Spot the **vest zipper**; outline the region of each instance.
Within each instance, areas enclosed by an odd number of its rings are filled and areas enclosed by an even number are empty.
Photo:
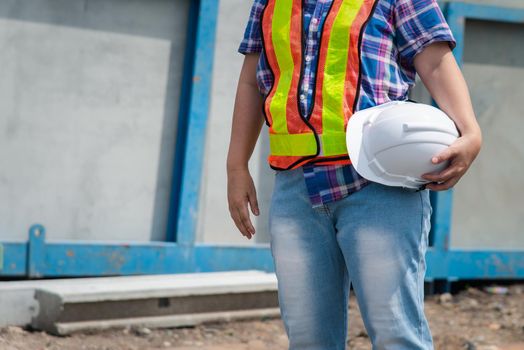
[[[304,26],[304,16],[305,0],[302,0],[302,5],[301,24],[302,28],[301,35],[302,46],[301,59],[301,70],[298,85],[299,85],[297,97],[298,111],[302,119],[313,132],[317,143],[317,150],[315,155],[309,156],[304,159],[313,159],[320,155],[321,151],[321,142],[318,133],[309,121],[312,112],[316,101],[316,90],[319,62],[320,62],[319,57],[321,51],[324,22],[320,28],[321,20],[318,24],[318,30],[320,30],[320,35],[318,45],[316,64],[311,103],[306,109],[306,115],[302,114],[299,97],[302,90],[302,86],[304,70],[304,64],[306,53],[306,30]],[[333,4],[336,0],[332,0],[329,6],[329,8],[325,16],[327,18],[332,10]],[[307,98],[307,92],[305,96]]]
[[[309,159],[312,159],[316,157],[320,154],[320,139],[317,132],[308,120],[303,114],[301,110],[300,100],[300,96],[302,92],[302,84],[304,76],[304,66],[306,47],[306,31],[304,27],[304,16],[305,0],[301,0],[301,5],[301,44],[302,48],[301,53],[301,65],[297,91],[297,96],[296,96],[298,112],[301,118],[313,133],[316,141],[317,150],[315,155],[307,156],[304,157],[300,160],[292,164],[290,168]],[[307,95],[305,95],[306,99],[307,101]]]
[[[315,75],[313,83],[313,90],[312,92],[313,100],[307,111],[307,117],[309,118],[311,115],[313,111],[314,107],[316,103],[316,89],[319,65],[320,61],[319,56],[318,58],[317,56],[315,71]],[[322,46],[323,32],[323,26],[325,22],[325,20],[321,28],[320,25],[322,21],[321,20],[318,24],[318,29],[322,29],[318,32],[320,33],[319,39],[318,50],[318,56],[320,55],[321,50]],[[335,0],[332,0],[329,6],[329,8],[325,16],[326,20],[327,18],[331,12]]]

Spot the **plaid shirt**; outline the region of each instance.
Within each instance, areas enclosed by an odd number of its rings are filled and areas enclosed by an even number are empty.
[[[360,92],[357,110],[364,109],[390,101],[407,99],[410,87],[414,85],[416,72],[413,63],[413,58],[429,44],[439,41],[447,41],[452,49],[456,44],[451,32],[435,0],[377,0],[373,14],[364,30],[361,46],[361,79]],[[369,181],[357,174],[352,165],[319,165],[305,164],[303,168],[306,184],[312,205],[317,207],[342,198],[363,188]],[[305,0],[303,9],[306,46],[305,47],[304,74],[301,89],[300,104],[301,112],[307,117],[309,107],[313,101],[313,92],[320,40],[320,36],[323,24],[333,0]],[[262,95],[268,94],[273,82],[273,75],[265,61],[261,35],[260,16],[268,0],[254,0],[244,37],[238,50],[242,54],[262,52],[257,67],[257,84]]]

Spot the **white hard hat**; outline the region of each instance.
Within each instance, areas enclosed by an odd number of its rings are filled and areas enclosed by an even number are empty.
[[[349,156],[356,171],[363,177],[371,181],[386,185],[418,189],[430,181],[420,178],[422,174],[441,171],[448,166],[447,161],[436,165],[432,163],[431,159],[454,142],[460,134],[453,121],[443,112],[437,108],[429,105],[403,101],[394,101],[356,112],[350,118],[347,126],[346,139]]]

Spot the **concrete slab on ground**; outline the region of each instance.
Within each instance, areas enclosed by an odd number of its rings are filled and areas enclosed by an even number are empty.
[[[69,304],[82,305],[89,312],[94,313],[93,309],[89,310],[89,307],[101,302],[106,310],[111,308],[108,302],[120,302],[120,307],[130,300],[148,302],[150,312],[155,312],[151,307],[152,303],[162,308],[162,303],[169,303],[172,298],[189,298],[196,295],[209,300],[212,295],[222,295],[222,301],[226,300],[228,294],[234,294],[238,296],[249,297],[252,305],[257,300],[252,297],[258,293],[264,293],[266,302],[276,295],[277,283],[275,274],[254,270],[240,271],[216,272],[178,274],[78,278],[0,282],[0,307],[3,311],[0,315],[0,326],[12,325],[25,326],[31,324],[38,318],[42,311],[41,303],[36,299],[38,294],[42,298],[50,298],[55,301],[44,306],[46,312],[51,313],[50,308],[60,305]],[[180,314],[166,323],[175,324],[185,319]],[[77,330],[73,319],[69,319],[67,323],[71,329]],[[80,323],[90,321],[83,319]],[[189,322],[187,316],[184,322]],[[140,305],[136,304],[134,310]],[[206,319],[201,315],[202,320]]]

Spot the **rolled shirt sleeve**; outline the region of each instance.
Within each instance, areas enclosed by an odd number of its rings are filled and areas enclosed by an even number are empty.
[[[267,0],[255,0],[251,8],[250,15],[244,32],[244,36],[242,40],[238,49],[238,52],[242,54],[254,53],[258,53],[262,51],[263,45],[261,35],[260,25],[261,15],[264,8]]]
[[[455,48],[456,42],[450,29],[438,5],[436,0],[396,0],[394,11],[395,35],[400,56],[401,64],[407,67],[412,68],[414,58],[418,53],[422,52],[424,48],[435,42],[443,41],[448,43],[451,49]]]

